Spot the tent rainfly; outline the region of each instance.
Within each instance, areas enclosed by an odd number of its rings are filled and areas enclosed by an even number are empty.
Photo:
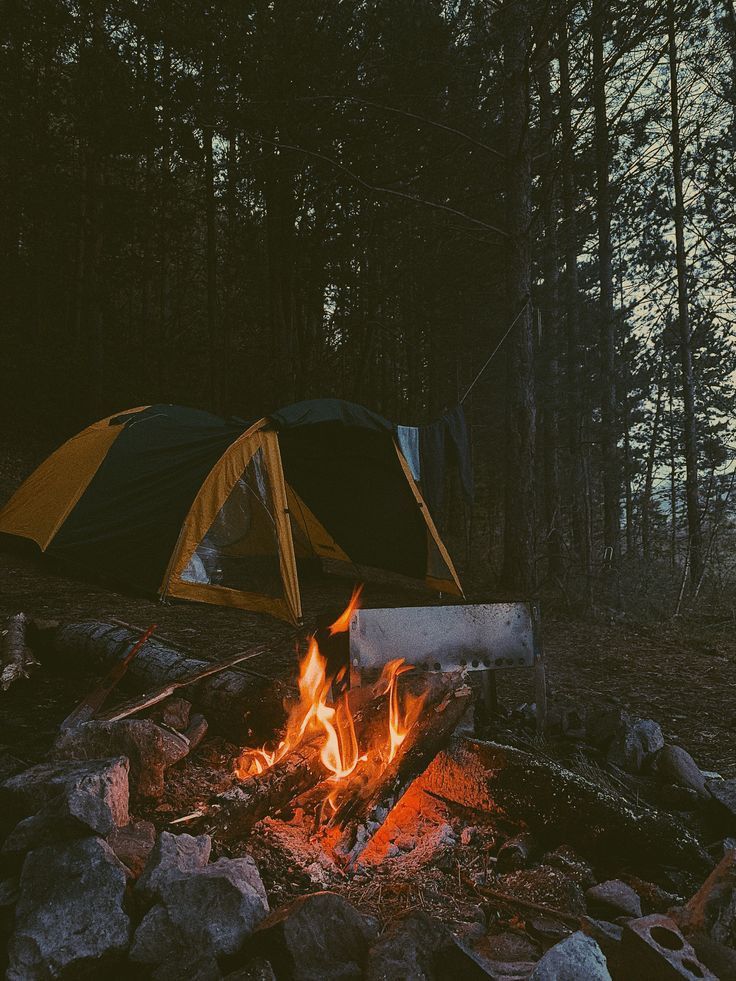
[[[327,567],[355,574],[353,567],[376,569],[424,582],[428,588],[462,596],[459,579],[388,420],[356,404],[330,399],[296,403],[246,427],[242,421],[223,419],[203,411],[171,405],[143,406],[100,420],[65,443],[33,472],[0,512],[0,533],[33,540],[43,552],[81,570],[151,593],[269,613],[298,624],[302,615],[297,567],[300,560],[332,560]]]

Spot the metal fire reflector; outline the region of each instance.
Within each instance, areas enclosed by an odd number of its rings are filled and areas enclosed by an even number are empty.
[[[388,660],[401,657],[411,664],[428,671],[452,671],[460,669],[479,671],[541,666],[542,657],[538,626],[539,618],[537,605],[525,603],[490,604],[376,609],[360,609],[353,614],[350,624],[350,647],[351,687],[359,687],[364,674],[368,678],[378,673]]]

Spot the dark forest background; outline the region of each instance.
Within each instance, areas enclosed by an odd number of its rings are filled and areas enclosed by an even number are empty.
[[[574,609],[617,608],[652,616],[698,604],[734,605],[734,543],[735,272],[736,22],[732,0],[644,2],[493,0],[222,0],[4,0],[0,16],[0,272],[2,341],[0,407],[6,439],[59,441],[98,417],[135,405],[170,401],[253,419],[296,399],[333,395],[364,403],[403,424],[422,424],[458,402],[492,353],[496,353],[466,399],[477,478],[476,505],[466,509],[455,487],[442,519],[459,564],[473,582],[500,592],[547,592]]]

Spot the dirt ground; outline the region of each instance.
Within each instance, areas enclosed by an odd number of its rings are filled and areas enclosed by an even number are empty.
[[[616,704],[636,715],[659,721],[667,737],[686,747],[703,769],[716,770],[725,777],[736,776],[736,636],[734,617],[724,615],[711,621],[675,620],[654,624],[586,622],[560,618],[552,607],[542,605],[543,640],[551,693],[550,706],[575,705],[593,713]],[[115,618],[141,626],[158,623],[158,633],[209,659],[219,659],[256,643],[273,643],[275,647],[285,647],[293,628],[270,617],[222,608],[186,603],[167,604],[77,580],[54,570],[37,558],[0,552],[0,618],[22,610],[33,617],[68,621]],[[7,693],[0,693],[0,746],[30,765],[43,757],[61,721],[85,692],[85,679],[50,677],[42,671],[31,682],[18,684]],[[308,622],[338,614],[350,596],[351,583],[327,577],[304,588],[303,603]],[[21,455],[0,445],[0,504],[7,498],[43,452]],[[525,671],[500,679],[501,703],[510,708],[532,698],[532,685]],[[384,587],[368,586],[364,605],[415,605],[424,598]],[[296,656],[265,654],[256,659],[259,671],[285,678],[295,671]],[[491,601],[493,597],[474,593],[471,584],[469,599]]]

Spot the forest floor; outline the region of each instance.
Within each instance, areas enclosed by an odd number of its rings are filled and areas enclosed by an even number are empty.
[[[667,738],[688,750],[703,769],[714,770],[726,777],[736,776],[736,631],[733,617],[694,620],[681,618],[654,623],[584,621],[561,616],[552,605],[542,606],[543,640],[553,707],[576,706],[592,714],[615,705],[636,716],[658,720]],[[270,617],[210,606],[184,603],[166,604],[64,576],[37,558],[0,552],[0,618],[21,611],[35,618],[68,621],[115,618],[140,626],[158,623],[158,635],[208,659],[219,659],[257,643],[273,643],[274,648],[286,649],[293,628]],[[87,691],[80,676],[58,677],[41,670],[29,684],[19,684],[0,696],[0,747],[29,765],[41,759],[48,748],[60,722]],[[350,595],[351,583],[327,578],[310,584],[303,590],[303,604],[311,622],[327,621],[341,611]],[[501,705],[510,708],[533,699],[530,672],[498,673]],[[0,449],[0,504],[37,461]],[[415,605],[425,599],[384,587],[369,586],[364,597],[366,606]],[[297,656],[265,654],[251,662],[261,671],[275,677],[294,676]],[[494,599],[470,592],[473,601]]]

